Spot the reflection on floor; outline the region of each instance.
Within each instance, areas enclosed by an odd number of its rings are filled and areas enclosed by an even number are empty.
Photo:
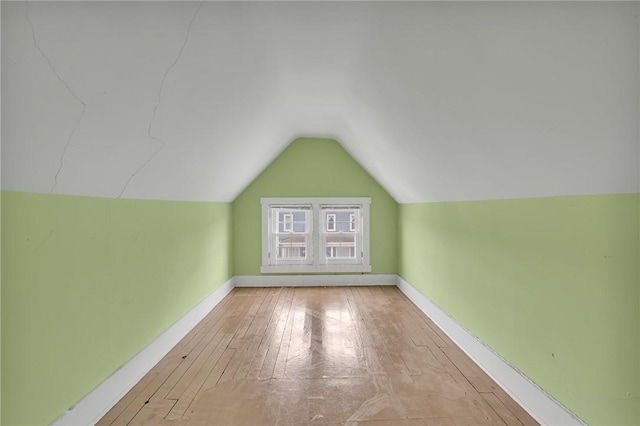
[[[374,287],[236,288],[117,404],[100,420],[99,425],[283,425],[308,423],[362,425],[533,425],[537,423],[481,370],[395,287]]]

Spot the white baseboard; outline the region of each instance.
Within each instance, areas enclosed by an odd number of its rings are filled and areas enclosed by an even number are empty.
[[[355,286],[378,285],[396,285],[397,275],[393,274],[345,274],[341,275],[256,275],[234,276],[234,285],[237,287],[289,287],[294,286],[298,287],[309,286]]]
[[[226,296],[233,288],[233,278],[231,278],[212,293],[132,358],[72,407],[50,424],[55,426],[70,425],[77,426],[94,425],[154,366]]]
[[[534,418],[542,425],[553,425],[572,426],[586,425],[580,419],[546,393],[452,318],[445,312],[405,280],[398,276],[397,281],[398,288],[417,306],[427,315],[477,364],[502,388]]]

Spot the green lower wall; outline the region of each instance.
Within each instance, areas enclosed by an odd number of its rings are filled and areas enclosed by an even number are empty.
[[[397,274],[397,203],[342,147],[337,141],[329,139],[301,138],[292,142],[271,165],[258,176],[233,202],[234,225],[234,275],[260,275],[260,268],[262,260],[262,238],[261,197],[371,197],[370,216],[370,260],[373,274]]]
[[[399,274],[542,388],[589,424],[596,425],[639,425],[639,373],[639,239],[640,195],[579,196],[497,201],[408,204],[399,206]]]
[[[2,373],[1,375],[2,369],[1,367],[2,363],[2,337],[1,339],[2,333],[1,334],[2,327],[2,281],[1,276],[2,264],[1,260],[2,256],[1,257],[2,249],[2,244],[0,243],[0,424],[2,424],[2,385],[1,387],[2,379]],[[1,202],[2,198],[0,195],[0,241],[1,243],[1,236],[2,222],[1,218],[2,214]]]
[[[2,300],[2,425],[41,425],[48,424],[86,394],[204,298],[232,276],[231,253],[231,204],[125,200],[2,192]]]
[[[406,204],[397,206],[384,192],[369,194],[385,208],[376,216],[391,224],[388,230],[378,229],[377,243],[394,238],[398,224],[397,269],[402,276],[523,373],[590,424],[640,425],[639,389],[640,365],[640,254],[639,245],[640,195],[581,196],[499,201]],[[235,203],[202,203],[124,200],[2,192],[1,240],[2,424],[41,425],[52,421],[232,275],[255,274],[260,262],[242,263],[253,236],[241,234],[245,228],[236,226],[232,245],[232,226],[259,214],[259,196],[269,185],[248,191]],[[372,261],[376,273],[396,273],[396,256]],[[291,196],[295,191],[293,186],[284,193],[263,195]],[[232,264],[232,246],[236,254],[236,271]],[[326,196],[323,190],[311,195]]]

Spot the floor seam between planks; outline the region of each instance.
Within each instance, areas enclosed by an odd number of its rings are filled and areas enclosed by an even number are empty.
[[[319,424],[420,425],[537,425],[535,421],[456,346],[441,330],[395,287],[359,286],[355,287],[235,288],[124,397],[99,421],[97,425],[236,425]]]

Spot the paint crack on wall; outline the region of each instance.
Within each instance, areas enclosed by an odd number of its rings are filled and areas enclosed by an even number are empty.
[[[48,234],[40,243],[36,248],[36,249],[33,251],[37,253],[49,240],[55,231],[53,228],[52,230],[50,230]]]
[[[34,46],[45,60],[55,76],[65,87],[72,96],[81,106],[81,113],[76,121],[72,130],[65,144],[59,160],[59,165],[54,177],[54,183],[49,193],[53,193],[58,183],[58,178],[64,166],[64,161],[67,151],[80,123],[84,116],[86,109],[86,103],[76,94],[67,81],[63,79],[57,71],[49,57],[47,56],[38,43],[36,35],[35,27],[29,15],[30,7],[29,2],[25,2],[26,6],[25,12],[25,16],[30,26],[32,34],[32,38]]]
[[[152,134],[152,128],[155,122],[157,112],[162,100],[162,93],[166,79],[172,69],[173,69],[180,59],[190,37],[192,26],[202,6],[203,2],[201,1],[195,11],[189,22],[184,40],[180,49],[175,59],[166,70],[161,81],[158,93],[158,99],[154,107],[151,119],[149,123],[147,131],[148,137],[157,142],[157,147],[150,157],[135,170],[128,179],[117,198],[121,198],[131,182],[139,172],[145,168],[166,146],[166,142]]]

